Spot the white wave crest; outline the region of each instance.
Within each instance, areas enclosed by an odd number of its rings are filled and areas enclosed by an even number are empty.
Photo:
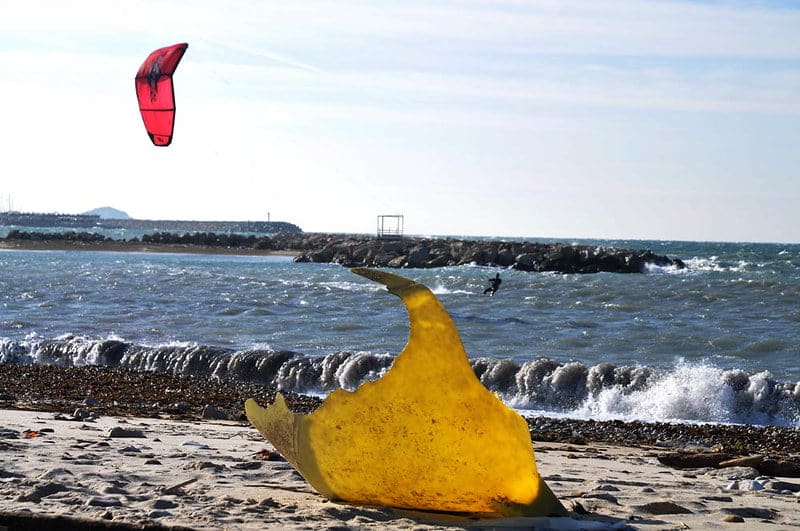
[[[614,419],[671,422],[695,422],[757,424],[761,425],[774,424],[792,426],[800,425],[796,401],[800,394],[797,386],[788,385],[784,388],[775,382],[767,371],[751,375],[739,370],[725,370],[703,363],[688,363],[681,361],[671,370],[657,374],[641,389],[631,391],[620,386],[607,387],[595,394],[589,395],[582,405],[573,412],[577,417],[604,420]]]

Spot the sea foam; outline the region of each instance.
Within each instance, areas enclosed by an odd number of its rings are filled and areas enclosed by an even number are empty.
[[[589,365],[580,362],[538,358],[520,364],[509,359],[475,358],[471,362],[475,374],[487,388],[495,392],[510,405],[520,410],[586,419],[732,423],[791,426],[800,426],[800,382],[777,382],[768,371],[751,373],[735,368],[722,368],[710,362],[689,362],[678,359],[672,367],[618,366],[608,363]],[[55,339],[30,338],[21,342],[0,338],[0,363],[46,363],[65,366],[106,365],[134,370],[167,372],[179,376],[195,375],[272,386],[283,391],[322,395],[338,388],[353,390],[363,383],[379,378],[391,367],[394,357],[385,353],[338,351],[322,356],[307,356],[291,351],[266,348],[239,350],[196,344],[139,345],[115,339],[94,340],[67,334]]]

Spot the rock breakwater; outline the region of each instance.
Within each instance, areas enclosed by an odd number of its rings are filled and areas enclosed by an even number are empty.
[[[410,237],[395,239],[383,239],[366,235],[338,235],[315,233],[281,233],[270,236],[261,236],[199,232],[181,234],[166,232],[157,232],[128,240],[114,240],[94,233],[69,231],[62,233],[34,233],[12,230],[3,241],[15,243],[17,248],[36,243],[38,248],[50,242],[67,243],[78,249],[102,250],[103,245],[122,251],[127,244],[134,251],[137,245],[147,244],[147,250],[179,244],[183,252],[190,252],[194,248],[201,252],[205,249],[212,249],[216,252],[286,252],[297,253],[295,262],[334,263],[350,267],[431,268],[472,264],[538,272],[581,273],[613,272],[618,273],[642,273],[652,266],[682,269],[686,267],[682,260],[654,254],[650,250],[622,249],[611,247],[518,241],[491,241]]]
[[[642,273],[650,266],[686,268],[682,260],[656,255],[648,250],[621,249],[597,246],[554,243],[485,241],[446,239],[408,238],[390,240],[368,237],[343,237],[316,235],[304,235],[305,240],[294,249],[307,249],[294,260],[301,262],[318,262],[337,263],[351,267],[356,266],[402,268],[429,268],[470,264],[539,272],[584,273],[612,272],[617,273]]]

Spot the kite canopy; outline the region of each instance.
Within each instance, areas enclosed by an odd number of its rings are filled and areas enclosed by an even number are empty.
[[[159,146],[167,146],[171,143],[173,132],[175,109],[175,103],[172,76],[187,48],[188,43],[180,43],[153,51],[144,61],[136,74],[135,83],[139,107],[145,127],[154,145]]]

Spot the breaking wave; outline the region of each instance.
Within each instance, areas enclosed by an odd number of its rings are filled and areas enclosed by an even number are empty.
[[[767,371],[750,374],[740,369],[722,369],[709,363],[679,362],[667,370],[641,366],[618,366],[608,363],[592,365],[541,358],[522,363],[492,358],[477,358],[470,360],[475,374],[487,388],[495,392],[512,407],[541,414],[605,420],[632,420],[754,424],[800,427],[800,382],[777,382]],[[260,348],[237,350],[196,344],[140,345],[113,338],[99,340],[67,335],[52,339],[31,338],[20,341],[0,338],[0,363],[31,364],[49,364],[66,366],[104,365],[140,371],[160,371],[182,376],[195,375],[273,386],[280,390],[323,395],[337,388],[354,390],[363,382],[377,379],[388,370],[394,359],[393,355],[367,352],[338,351],[324,356],[309,356],[291,351]]]

